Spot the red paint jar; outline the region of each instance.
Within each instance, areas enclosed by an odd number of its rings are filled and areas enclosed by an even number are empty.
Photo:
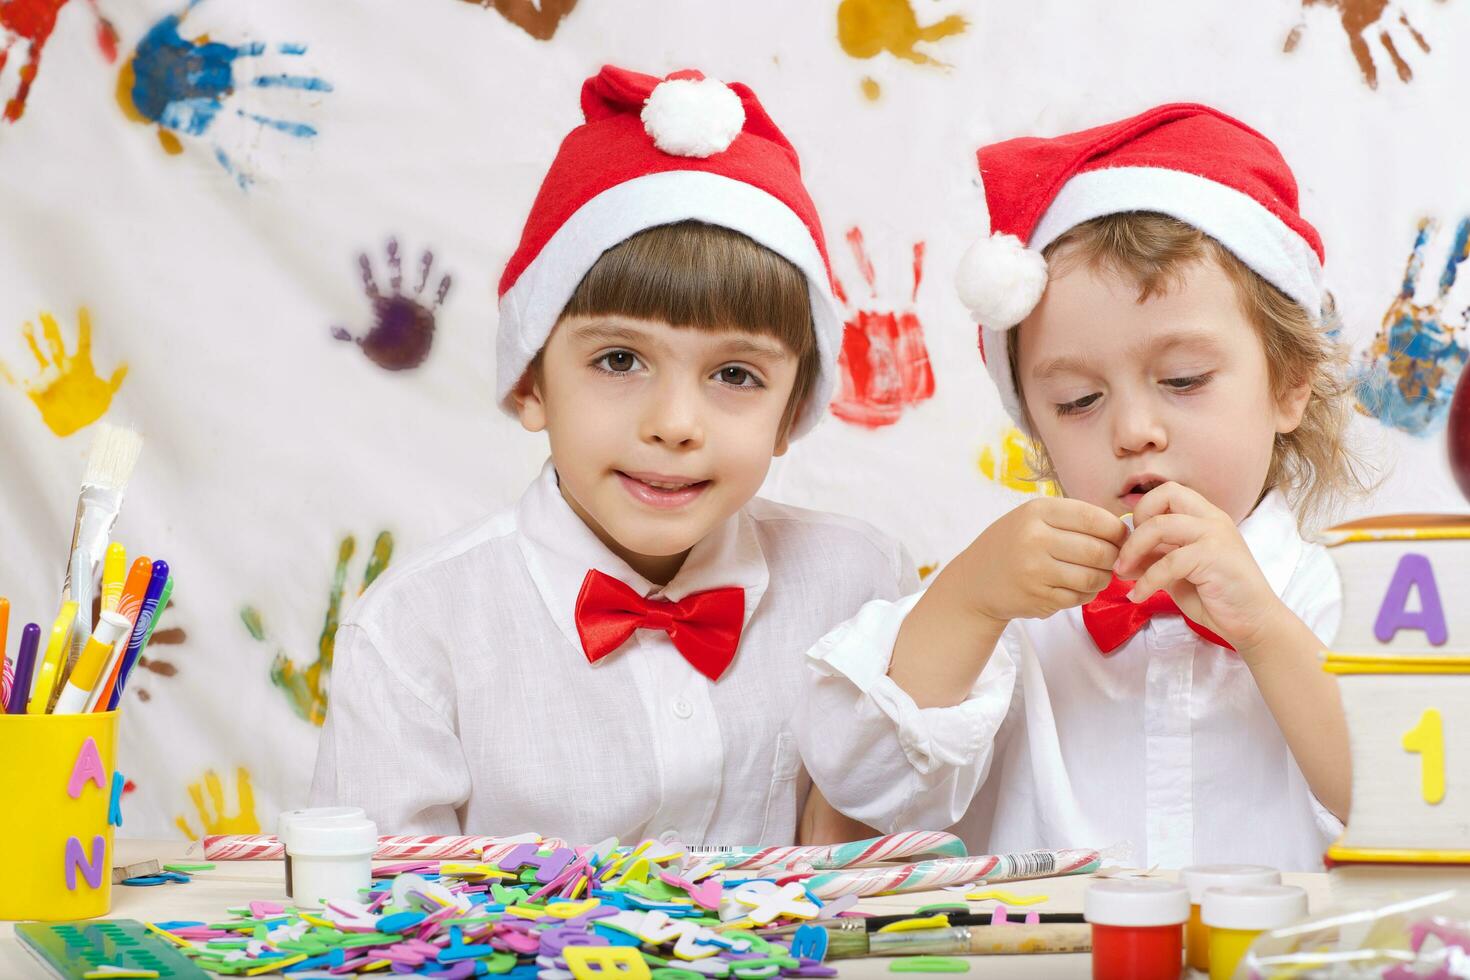
[[[1087,890],[1084,902],[1085,917],[1092,926],[1092,973],[1094,980],[1178,980],[1182,971],[1183,945],[1183,925],[1190,915],[1189,892],[1182,884],[1150,879],[1104,879],[1092,883]]]

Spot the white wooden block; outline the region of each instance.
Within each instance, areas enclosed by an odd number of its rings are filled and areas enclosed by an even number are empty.
[[[1352,802],[1346,830],[1339,842],[1341,847],[1446,850],[1470,850],[1470,674],[1349,674],[1338,677],[1349,729],[1353,770]],[[1424,745],[1421,751],[1406,749],[1405,736],[1416,730],[1419,734],[1410,741]],[[1432,738],[1435,722],[1426,712],[1437,712],[1440,737]]]

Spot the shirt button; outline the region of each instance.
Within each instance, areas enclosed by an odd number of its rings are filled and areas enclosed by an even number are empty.
[[[672,709],[675,716],[681,719],[687,719],[691,717],[693,713],[693,707],[688,701],[682,698],[678,698],[673,703]]]

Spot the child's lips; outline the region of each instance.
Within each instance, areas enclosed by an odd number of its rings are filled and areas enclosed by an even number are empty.
[[[621,471],[615,471],[625,490],[636,500],[647,505],[662,509],[675,509],[693,502],[710,486],[711,480],[690,481],[686,478],[664,474],[644,473],[631,474]]]

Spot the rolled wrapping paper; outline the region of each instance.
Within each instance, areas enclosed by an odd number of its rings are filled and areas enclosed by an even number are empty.
[[[390,835],[380,837],[374,860],[438,859],[445,860],[491,860],[521,844],[534,841],[547,848],[568,846],[562,841],[553,838],[472,836],[448,835]],[[203,838],[204,858],[212,861],[279,860],[284,857],[284,846],[276,835],[210,835]]]
[[[698,848],[690,849],[695,853],[720,861],[726,870],[799,867],[820,870],[833,870],[870,865],[885,861],[924,856],[964,858],[967,853],[964,843],[954,835],[946,832],[916,831],[833,845],[783,846],[760,848],[739,848],[704,851]]]
[[[807,879],[802,884],[820,899],[827,899],[853,894],[864,897],[880,894],[929,890],[982,879],[990,883],[1093,872],[1101,866],[1101,855],[1097,850],[1063,849],[941,859],[895,866],[824,872]]]

